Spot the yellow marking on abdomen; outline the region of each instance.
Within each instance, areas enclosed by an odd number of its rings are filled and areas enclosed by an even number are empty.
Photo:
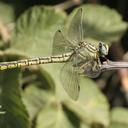
[[[4,70],[8,68],[8,66],[6,65],[1,65],[0,68],[0,70]]]
[[[65,54],[59,55],[48,57],[42,57],[31,59],[22,60],[7,62],[1,62],[0,65],[0,70],[2,70],[16,68],[24,67],[32,65],[46,64],[49,63],[60,63],[65,62],[69,59],[72,54],[73,53],[67,53]]]
[[[16,68],[17,67],[17,63],[13,63],[8,65],[7,66],[8,69]]]

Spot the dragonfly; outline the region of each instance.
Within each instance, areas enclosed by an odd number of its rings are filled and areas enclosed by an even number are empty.
[[[96,77],[100,74],[101,64],[100,57],[105,57],[108,53],[108,45],[102,42],[100,42],[98,46],[96,46],[92,44],[85,41],[84,42],[83,35],[83,13],[82,8],[80,8],[73,17],[67,30],[67,35],[64,35],[62,31],[58,30],[55,34],[53,41],[53,45],[52,56],[46,57],[41,57],[29,59],[15,61],[7,62],[1,62],[0,65],[0,70],[10,69],[14,68],[18,68],[33,65],[43,64],[52,63],[64,63],[63,67],[61,68],[60,75],[60,79],[64,88],[67,93],[73,100],[77,100],[79,95],[80,87],[80,81],[79,76],[81,75],[85,75],[92,78]]]

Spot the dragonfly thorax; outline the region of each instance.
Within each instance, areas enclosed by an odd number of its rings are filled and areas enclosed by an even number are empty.
[[[83,42],[79,42],[78,44],[79,48],[83,47],[88,43]]]
[[[85,42],[79,42],[78,45],[77,49],[81,49],[79,50],[84,49],[85,49],[89,52],[96,53],[98,52],[98,49],[92,44]]]
[[[83,62],[87,61],[91,59],[92,60],[96,60],[99,54],[99,52],[97,48],[98,47],[96,47],[92,44],[91,44],[84,42],[79,42],[77,47],[74,49],[74,53],[76,54],[79,61]]]

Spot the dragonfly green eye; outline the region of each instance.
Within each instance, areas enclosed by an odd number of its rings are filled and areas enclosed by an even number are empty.
[[[109,48],[108,45],[104,44],[106,43],[100,42],[99,45],[99,55],[102,57],[106,56],[108,53]]]

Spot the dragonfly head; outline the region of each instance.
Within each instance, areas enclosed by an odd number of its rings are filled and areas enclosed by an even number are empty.
[[[108,45],[102,42],[100,42],[99,45],[99,54],[101,57],[105,57],[108,53],[109,49]]]

